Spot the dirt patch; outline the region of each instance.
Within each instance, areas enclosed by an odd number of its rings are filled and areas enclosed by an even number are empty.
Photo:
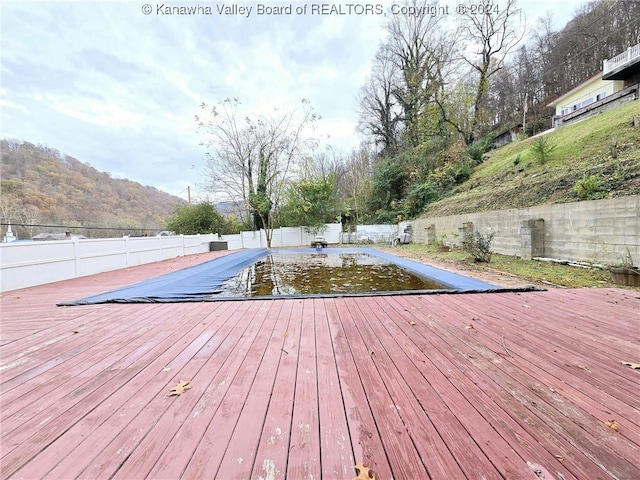
[[[406,258],[438,268],[462,275],[499,286],[509,288],[531,287],[546,288],[561,287],[550,282],[542,281],[533,281],[522,278],[516,275],[499,271],[485,264],[477,264],[469,261],[448,259],[431,256],[432,255],[404,251],[399,249],[390,249],[386,248],[381,250],[400,257]]]

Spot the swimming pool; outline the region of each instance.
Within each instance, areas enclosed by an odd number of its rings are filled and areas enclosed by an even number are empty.
[[[256,298],[294,298],[314,296],[394,295],[424,293],[462,293],[504,291],[501,287],[389,254],[372,248],[327,248],[319,252],[312,248],[289,249],[251,249],[239,251],[190,267],[87,298],[57,304],[61,306],[82,305],[101,303],[155,303],[234,300]],[[252,277],[251,273],[240,273],[255,271],[255,265],[269,255],[275,254],[285,259],[303,255],[324,255],[333,270],[329,275],[330,280],[339,270],[348,268],[349,263],[359,263],[353,259],[361,259],[361,266],[387,263],[427,283],[420,285],[408,283],[408,288],[379,289],[371,286],[359,291],[348,291],[343,287],[327,288],[323,291],[299,291],[292,289],[273,290],[256,295],[246,295],[231,291],[229,287],[235,277],[246,283]],[[368,274],[360,272],[356,276],[361,280],[365,280]],[[380,272],[370,269],[370,277],[378,276]],[[318,278],[317,274],[311,273],[310,283],[314,283],[313,275]],[[345,267],[335,266],[336,262]]]
[[[244,268],[221,285],[221,291],[215,295],[227,297],[251,297],[337,294],[365,294],[369,293],[426,290],[447,290],[451,287],[398,266],[394,262],[366,252],[332,253],[330,249],[314,252],[272,252],[254,263]]]

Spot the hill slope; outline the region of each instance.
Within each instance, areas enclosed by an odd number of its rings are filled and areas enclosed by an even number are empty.
[[[1,213],[3,223],[8,216],[15,223],[42,224],[60,224],[74,226],[125,227],[147,229],[151,231],[164,229],[166,219],[183,200],[153,188],[129,180],[112,178],[109,173],[101,172],[87,164],[49,148],[12,140],[2,140],[1,189]],[[31,229],[20,237],[30,236],[46,229]],[[108,236],[110,232],[104,231],[100,236]]]
[[[572,125],[568,125],[541,137],[534,137],[509,144],[488,154],[488,158],[476,168],[468,180],[460,185],[446,198],[428,205],[422,216],[436,216],[532,206],[548,203],[558,203],[618,196],[640,194],[640,128],[632,126],[634,117],[640,114],[640,101],[636,101]],[[545,162],[534,150],[545,142],[548,158]]]

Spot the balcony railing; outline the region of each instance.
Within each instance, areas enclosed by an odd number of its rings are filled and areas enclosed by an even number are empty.
[[[624,52],[608,60],[604,60],[603,65],[603,74],[610,72],[626,64],[629,64],[636,61],[640,58],[640,44],[638,44],[629,48]]]

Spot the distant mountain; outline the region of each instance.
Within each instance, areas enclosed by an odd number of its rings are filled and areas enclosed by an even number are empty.
[[[15,140],[1,140],[2,160],[0,174],[0,215],[3,224],[9,219],[14,224],[61,225],[75,227],[113,227],[145,230],[95,230],[87,232],[93,237],[119,236],[124,233],[139,234],[149,234],[165,229],[166,220],[183,200],[154,188],[128,180],[112,178],[109,173],[99,171],[89,165],[51,148]],[[60,228],[14,227],[13,231],[18,233],[19,238],[29,238],[40,232],[60,231]],[[75,233],[88,234],[81,229],[76,229]],[[6,231],[4,225],[0,232]]]
[[[235,202],[225,201],[227,202],[220,202],[215,204],[215,208],[220,214],[224,216],[228,216],[233,215],[238,216],[242,210]]]

